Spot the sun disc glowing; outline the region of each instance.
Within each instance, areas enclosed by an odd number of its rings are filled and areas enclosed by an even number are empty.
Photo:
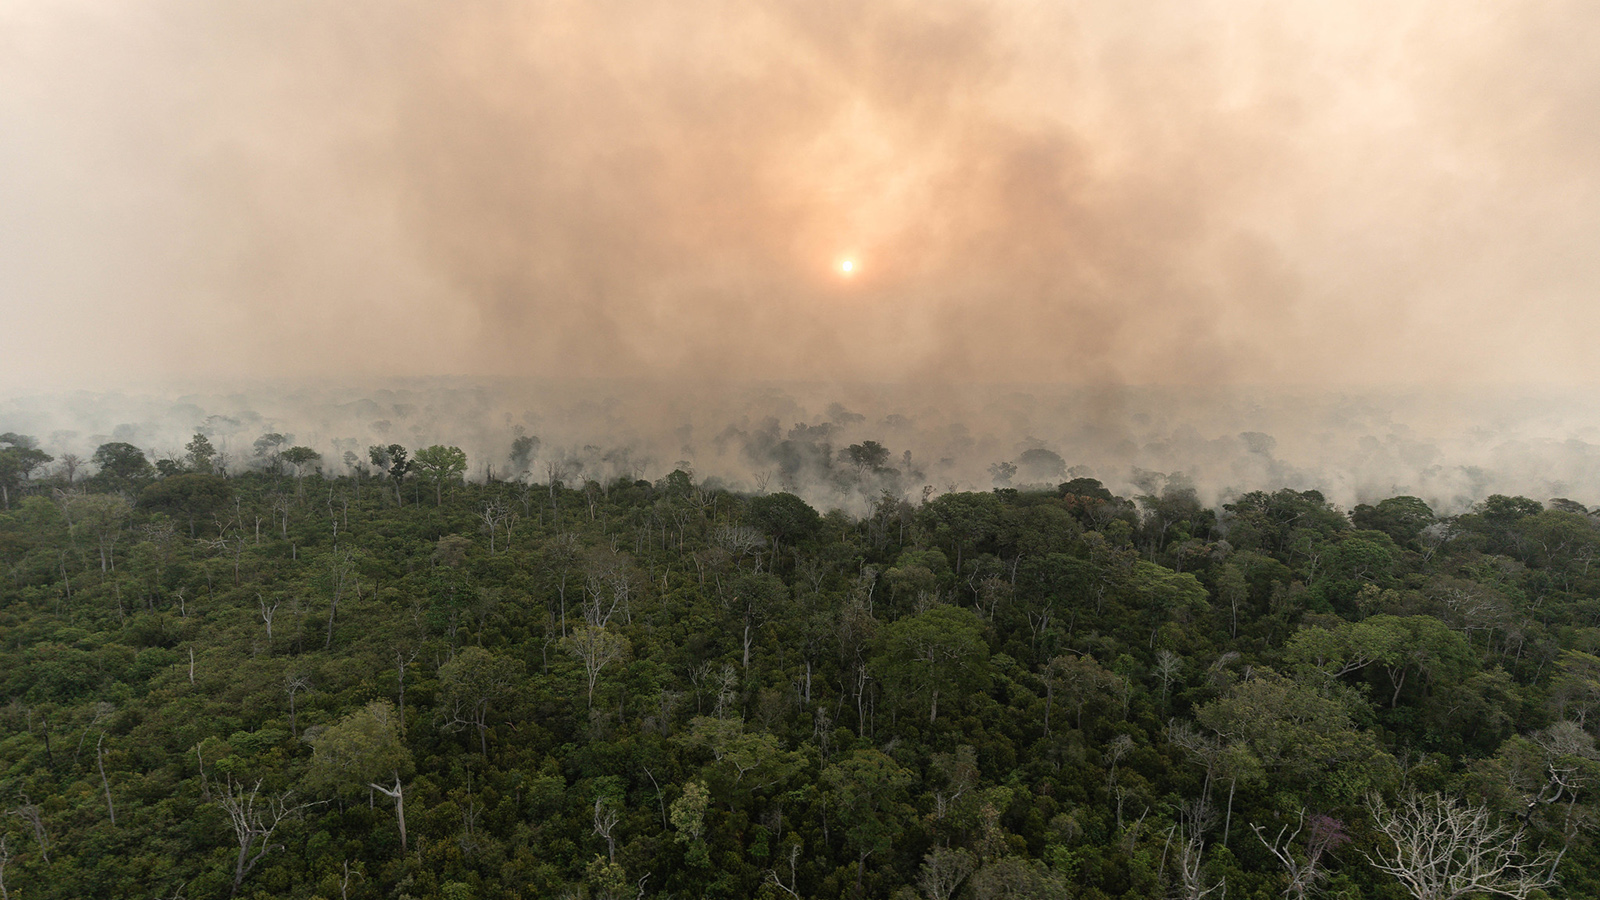
[[[853,272],[855,265],[854,261],[846,259],[840,263],[840,268],[843,273],[848,274]]]

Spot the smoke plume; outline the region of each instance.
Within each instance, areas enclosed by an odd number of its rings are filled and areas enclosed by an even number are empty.
[[[9,333],[0,382],[23,388],[137,377],[233,378],[449,375],[867,383],[1163,385],[1589,384],[1596,376],[1597,217],[1600,8],[1582,2],[1075,2],[564,2],[129,3],[61,0],[0,9],[0,292]]]

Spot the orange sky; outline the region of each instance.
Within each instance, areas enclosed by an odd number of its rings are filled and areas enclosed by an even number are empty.
[[[219,4],[202,0],[48,0],[0,5],[0,314],[7,325],[0,387],[166,376],[460,374],[1099,383],[1593,383],[1600,374],[1600,302],[1600,5],[1575,2],[965,2],[380,2]]]

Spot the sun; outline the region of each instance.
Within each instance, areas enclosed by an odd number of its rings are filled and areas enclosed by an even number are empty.
[[[848,276],[852,274],[857,266],[854,260],[846,259],[840,262],[839,267],[842,274]]]

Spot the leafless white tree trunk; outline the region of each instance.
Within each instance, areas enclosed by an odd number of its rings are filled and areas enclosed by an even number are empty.
[[[595,833],[607,841],[608,847],[608,858],[610,862],[615,863],[615,845],[614,830],[620,819],[620,815],[614,804],[605,798],[597,798],[594,805],[593,823]]]
[[[9,811],[10,815],[16,816],[28,824],[32,829],[36,843],[38,844],[42,861],[46,863],[50,863],[49,850],[49,842],[38,806],[28,801],[27,796],[23,794],[21,805]]]
[[[1281,827],[1279,833],[1269,841],[1260,825],[1251,824],[1251,828],[1261,842],[1282,865],[1289,879],[1284,895],[1295,900],[1307,900],[1319,887],[1328,874],[1320,865],[1322,857],[1329,851],[1348,841],[1340,823],[1326,816],[1312,815],[1308,824],[1306,813],[1302,810],[1291,833],[1287,824]],[[1303,849],[1296,849],[1296,840],[1309,823],[1310,828]]]
[[[244,784],[233,782],[230,776],[226,783],[226,791],[219,796],[217,803],[229,817],[239,848],[230,896],[236,895],[244,878],[274,849],[282,849],[284,845],[271,843],[271,837],[282,822],[291,815],[309,804],[290,807],[288,803],[293,791],[287,791],[275,797],[260,798],[261,779],[248,788]]]
[[[1388,838],[1393,850],[1380,849],[1367,859],[1379,870],[1395,876],[1417,900],[1457,900],[1486,892],[1521,900],[1556,881],[1556,868],[1565,852],[1543,850],[1528,858],[1522,848],[1527,836],[1523,827],[1512,830],[1495,822],[1488,808],[1432,794],[1405,798],[1392,808],[1371,797],[1367,805],[1375,826]]]

